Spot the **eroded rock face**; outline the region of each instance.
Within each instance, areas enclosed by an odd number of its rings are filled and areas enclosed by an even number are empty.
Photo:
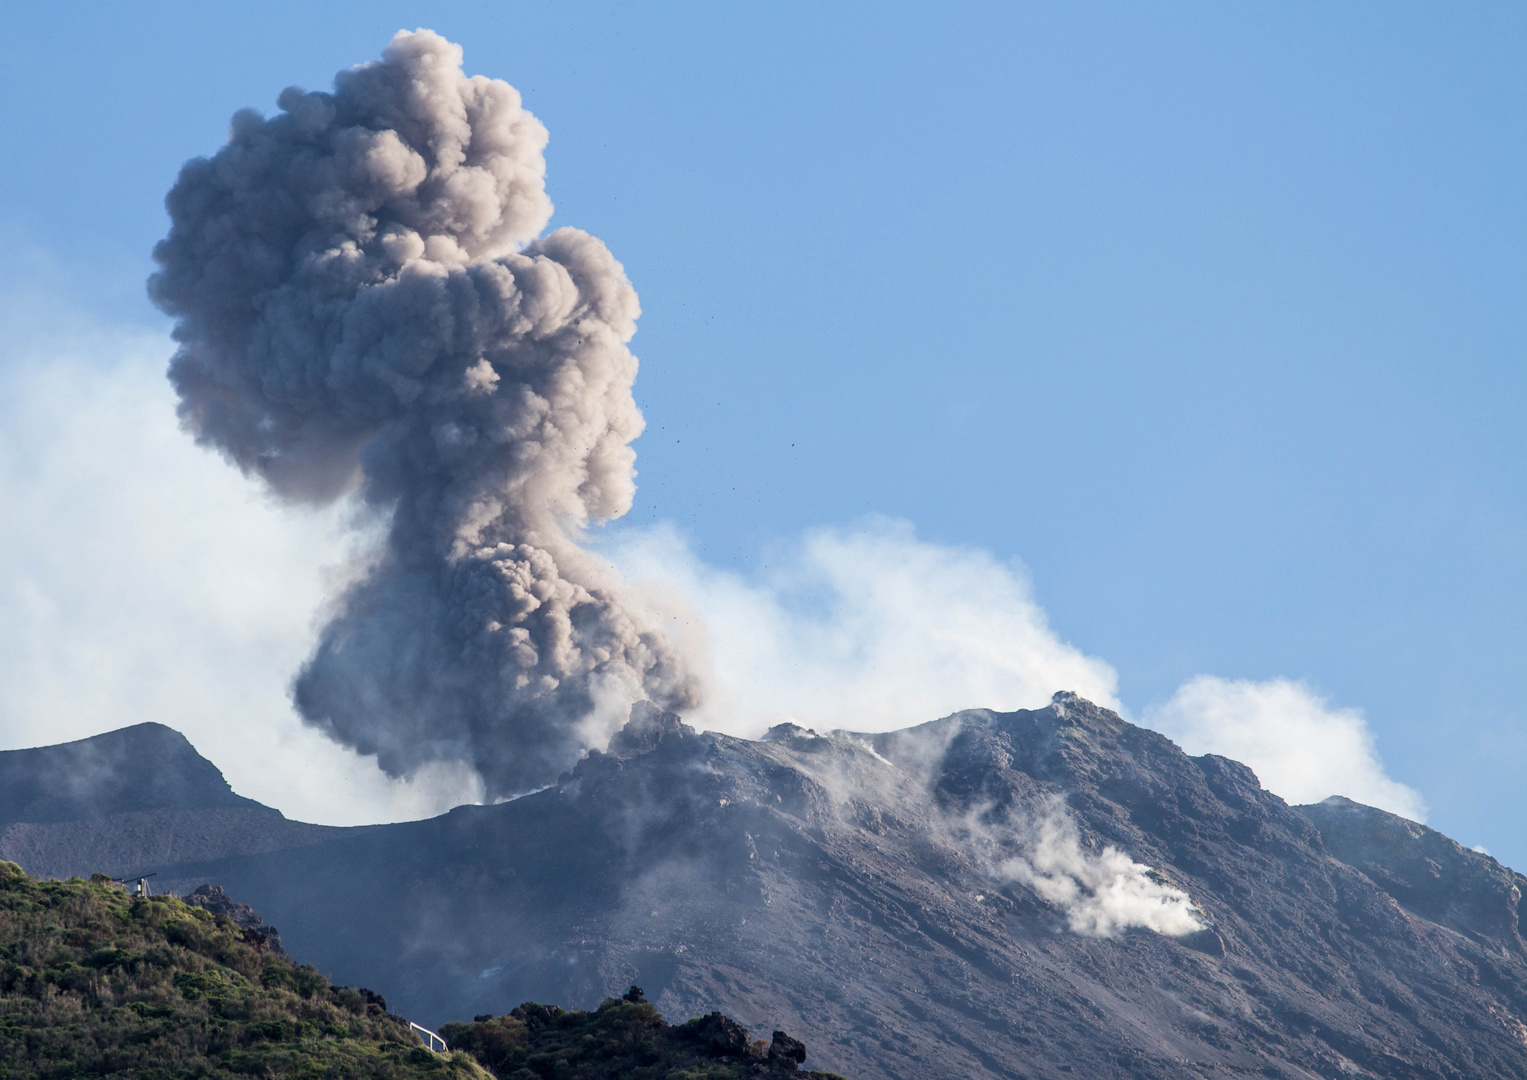
[[[874,736],[780,728],[763,742],[695,732],[670,715],[648,712],[604,754],[592,754],[553,788],[494,807],[465,807],[429,821],[333,832],[302,846],[166,869],[165,885],[216,880],[281,925],[293,954],[344,981],[384,987],[398,1011],[426,1023],[504,1011],[526,1000],[589,1006],[635,983],[672,1018],[723,1013],[758,1031],[779,1026],[803,1038],[813,1067],[894,1080],[943,1080],[948,1077],[1527,1077],[1527,960],[1510,919],[1511,872],[1398,819],[1293,808],[1261,789],[1251,769],[1220,757],[1189,758],[1169,741],[1068,694],[1044,709],[1006,713],[972,710],[906,731]]]

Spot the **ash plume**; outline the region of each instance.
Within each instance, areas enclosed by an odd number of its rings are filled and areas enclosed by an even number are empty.
[[[170,376],[184,427],[288,501],[327,504],[350,490],[388,521],[381,554],[344,596],[293,687],[304,720],[402,776],[433,760],[465,760],[483,776],[490,799],[544,783],[601,734],[590,725],[598,707],[649,698],[670,709],[694,706],[696,687],[678,654],[625,599],[614,572],[578,545],[582,528],[626,513],[634,495],[632,443],[644,424],[630,392],[638,363],[627,347],[640,307],[621,266],[597,238],[568,227],[540,236],[553,211],[544,189],[545,129],[506,82],[463,75],[460,48],[430,31],[396,34],[381,59],[337,74],[332,94],[286,89],[272,118],[241,110],[221,151],[186,164],[166,201],[173,227],[156,248],[151,298],[177,320]]]

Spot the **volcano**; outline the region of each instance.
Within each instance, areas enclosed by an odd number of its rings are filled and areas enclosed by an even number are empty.
[[[48,793],[0,801],[0,854],[47,875],[159,872],[156,884],[182,892],[213,882],[278,926],[289,952],[343,983],[379,988],[399,1012],[432,1026],[537,1000],[586,1007],[637,983],[669,1017],[724,1012],[745,1024],[778,1022],[812,1047],[812,1067],[895,1080],[965,1077],[1527,1077],[1527,953],[1518,926],[1523,876],[1417,823],[1339,798],[1295,808],[1262,788],[1250,768],[1219,756],[1189,757],[1172,743],[1072,694],[1058,694],[1047,708],[1012,712],[971,710],[892,734],[818,733],[783,724],[758,741],[692,730],[675,715],[640,705],[606,752],[592,752],[550,788],[493,806],[464,806],[431,820],[347,829],[306,825],[237,798],[204,759],[176,748],[151,768],[134,756],[132,797],[105,781],[97,798],[72,790],[69,815],[38,816]],[[78,750],[72,745],[0,754],[0,776],[26,753],[34,771]],[[105,736],[128,748],[174,744],[150,724]]]

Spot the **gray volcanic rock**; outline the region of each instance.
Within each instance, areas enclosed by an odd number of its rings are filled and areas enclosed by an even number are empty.
[[[1515,931],[1482,937],[1428,917],[1412,894],[1393,896],[1410,864],[1399,860],[1382,881],[1332,856],[1315,821],[1261,789],[1249,768],[1219,757],[1189,758],[1167,740],[1067,694],[1045,709],[1004,714],[975,710],[890,735],[818,734],[784,725],[759,742],[694,732],[669,715],[644,710],[605,754],[592,754],[553,788],[494,807],[462,807],[438,819],[342,833],[306,847],[178,868],[185,882],[218,881],[283,927],[288,948],[345,981],[384,987],[398,1010],[427,1021],[502,1011],[526,998],[588,1004],[635,982],[670,1016],[724,1012],[748,1026],[771,1020],[804,1038],[816,1067],[883,1078],[1280,1076],[1513,1077],[1527,1076],[1527,961]],[[1104,937],[1075,931],[1074,913],[1042,876],[1003,871],[1044,840],[1047,823],[1081,865],[1102,866],[1109,846],[1151,869],[1150,880],[1186,891],[1201,911],[1202,930],[1175,938],[1127,925]]]
[[[290,848],[317,841],[341,830],[287,820],[276,810],[234,793],[218,768],[200,755],[181,733],[158,723],[145,723],[74,742],[38,748],[0,752],[0,857],[20,864],[33,876],[58,878],[102,872],[116,877],[141,875],[167,865]]]
[[[275,810],[256,803],[253,807],[227,806],[198,809],[137,810],[78,820],[42,823],[18,822],[0,827],[0,858],[16,862],[35,877],[58,878],[102,872],[115,877],[134,877],[172,865],[283,850],[320,842],[345,830],[287,820]]]
[[[1520,948],[1519,905],[1527,879],[1486,854],[1467,849],[1437,831],[1384,811],[1336,795],[1320,803],[1295,808],[1315,823],[1329,852],[1364,873],[1410,912],[1479,940],[1497,943],[1508,951]]]
[[[974,710],[889,735],[818,734],[784,724],[759,742],[694,731],[669,714],[640,709],[606,754],[593,753],[551,788],[498,806],[463,807],[430,821],[329,832],[308,844],[169,866],[160,880],[184,888],[215,881],[280,925],[289,950],[345,982],[383,987],[397,1010],[427,1023],[504,1011],[526,999],[589,1005],[636,982],[671,1017],[724,1012],[750,1028],[775,1023],[805,1040],[815,1068],[902,1080],[960,1077],[1527,1077],[1527,954],[1512,918],[1520,877],[1422,827],[1365,808],[1287,807],[1240,764],[1213,755],[1190,759],[1169,741],[1071,695],[1059,695],[1048,709],[1007,713]]]
[[[19,822],[41,823],[71,821],[130,811],[238,807],[276,813],[253,800],[235,794],[218,769],[199,755],[181,733],[158,723],[144,723],[82,740],[45,747],[0,752],[0,824]]]

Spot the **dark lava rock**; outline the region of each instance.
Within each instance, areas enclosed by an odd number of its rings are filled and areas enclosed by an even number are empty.
[[[765,742],[692,731],[672,715],[645,709],[603,754],[591,754],[554,787],[496,806],[462,807],[434,820],[312,834],[296,846],[162,866],[163,888],[215,880],[283,926],[288,949],[342,980],[387,988],[399,1012],[431,1024],[536,1000],[588,1007],[637,982],[668,1016],[725,1014],[762,1031],[778,1026],[803,1036],[815,1067],[874,1078],[1489,1077],[1527,1077],[1527,956],[1515,920],[1522,879],[1485,857],[1394,816],[1341,804],[1295,809],[1261,788],[1250,768],[1218,756],[1189,757],[1167,739],[1066,693],[1044,709],[1003,713],[975,709],[901,732],[871,735],[778,730]],[[1108,890],[1107,881],[1070,881],[1064,866],[1115,867],[1119,879],[1184,890],[1199,910],[1201,928],[1173,937],[1136,925],[1079,925],[1063,888]],[[1036,873],[1042,843],[1058,844],[1064,859]]]
[[[558,1010],[532,1028],[518,1018],[523,1013],[539,1013],[544,1007],[530,1002],[505,1016],[478,1015],[471,1024],[448,1023],[439,1031],[451,1050],[467,1053],[504,1080],[532,1080],[558,1077],[612,1080],[649,1080],[689,1078],[696,1080],[763,1080],[767,1077],[800,1076],[797,1065],[805,1056],[804,1046],[780,1034],[789,1053],[769,1053],[761,1041],[750,1041],[748,1031],[718,1012],[671,1027],[649,1002],[610,997],[592,1011]],[[804,1080],[845,1080],[837,1074],[815,1071],[804,1074]]]
[[[740,1057],[747,1055],[750,1040],[748,1031],[736,1022],[719,1012],[713,1012],[707,1016],[693,1019],[679,1026],[678,1033],[687,1040],[700,1046],[706,1052],[715,1057],[729,1056]]]
[[[509,1015],[524,1024],[530,1031],[535,1032],[552,1025],[563,1012],[560,1007],[542,1005],[536,1002],[526,1002],[512,1010]]]
[[[697,734],[694,729],[684,724],[677,715],[666,712],[647,702],[642,702],[633,707],[630,719],[612,739],[609,748],[609,754],[621,757],[636,756],[650,751],[669,738],[683,738]]]
[[[136,810],[83,819],[45,823],[18,822],[0,827],[0,857],[20,864],[36,877],[66,878],[100,871],[115,877],[137,877],[170,865],[206,862],[231,856],[245,857],[265,852],[287,850],[332,838],[346,830],[287,820],[274,810],[256,804],[252,807],[228,806],[194,809]]]
[[[777,1062],[793,1062],[797,1064],[802,1063],[806,1060],[807,1054],[805,1044],[789,1036],[785,1032],[776,1030],[773,1033],[768,1055],[769,1060]]]
[[[184,903],[204,909],[214,916],[226,916],[244,931],[246,941],[279,956],[288,956],[281,943],[279,931],[273,926],[266,925],[262,917],[249,905],[236,902],[219,886],[203,884],[183,898]],[[362,995],[372,995],[371,991],[361,990]]]
[[[1185,946],[1215,958],[1223,958],[1226,954],[1224,940],[1213,930],[1208,927],[1179,936],[1177,940]]]

